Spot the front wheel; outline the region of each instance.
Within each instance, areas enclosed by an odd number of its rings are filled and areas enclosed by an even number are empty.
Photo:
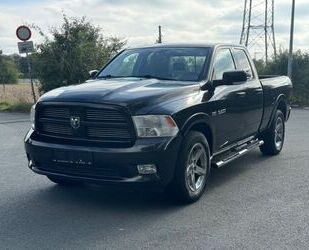
[[[260,148],[261,152],[265,155],[278,155],[281,151],[283,147],[285,136],[285,119],[283,113],[279,110],[277,110],[273,121],[269,129],[265,134],[261,136],[261,138],[264,142],[264,143]]]
[[[210,170],[210,151],[208,143],[205,137],[202,133],[195,131],[191,131],[185,138],[181,149],[178,157],[175,175],[173,182],[168,187],[168,192],[173,195],[173,197],[183,202],[190,203],[197,201],[201,197],[204,192]]]

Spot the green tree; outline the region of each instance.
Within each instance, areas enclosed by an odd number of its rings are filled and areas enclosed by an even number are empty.
[[[41,83],[41,89],[43,92],[62,86],[85,82],[89,76],[88,74],[89,70],[101,68],[113,55],[117,53],[125,46],[126,42],[116,37],[103,37],[100,32],[100,28],[95,26],[84,18],[67,18],[64,14],[63,19],[63,23],[60,29],[54,28],[51,30],[52,36],[52,40],[45,36],[45,42],[38,46],[38,52],[33,55],[33,63],[36,74]]]
[[[9,56],[1,55],[0,53],[0,83],[3,84],[10,84],[17,83],[18,81],[18,70],[16,65],[14,61]]]

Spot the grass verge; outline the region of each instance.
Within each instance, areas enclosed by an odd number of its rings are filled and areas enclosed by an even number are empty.
[[[0,102],[0,111],[5,112],[22,112],[26,113],[31,111],[30,110],[32,105],[32,103],[16,103]]]
[[[33,103],[32,95],[31,92],[31,88],[29,84],[8,84],[4,85],[0,85],[0,112],[29,112]],[[38,89],[36,86],[35,90],[38,98],[38,93]]]

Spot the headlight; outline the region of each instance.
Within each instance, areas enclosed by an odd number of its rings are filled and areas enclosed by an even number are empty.
[[[165,115],[146,115],[144,116],[133,116],[133,119],[137,133],[138,137],[171,137],[176,136],[179,130],[175,122],[171,116]]]
[[[35,129],[35,106],[34,104],[31,108],[30,115],[30,119],[32,128]]]

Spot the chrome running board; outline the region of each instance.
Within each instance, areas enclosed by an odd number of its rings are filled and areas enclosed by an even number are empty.
[[[246,154],[252,150],[264,144],[264,141],[256,139],[249,142],[241,145],[232,149],[226,153],[219,155],[215,156],[212,160],[212,166],[216,168],[220,168],[238,158]]]

